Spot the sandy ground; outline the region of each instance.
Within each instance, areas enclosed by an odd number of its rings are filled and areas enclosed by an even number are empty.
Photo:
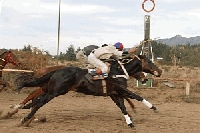
[[[200,133],[200,88],[200,83],[191,83],[191,89],[189,97],[185,95],[185,82],[179,82],[169,81],[170,83],[175,85],[175,88],[171,88],[163,84],[164,81],[153,81],[154,88],[135,88],[130,90],[142,96],[157,107],[158,113],[154,112],[140,102],[133,100],[131,101],[135,104],[137,113],[134,113],[126,101],[125,103],[128,112],[133,116],[133,123],[135,126],[134,130],[127,126],[123,115],[120,110],[109,97],[100,97],[88,96],[72,92],[54,99],[43,107],[36,113],[36,117],[46,117],[47,121],[43,123],[41,122],[33,122],[27,127],[18,126],[22,118],[27,115],[30,110],[21,110],[10,118],[6,119],[0,119],[0,133],[190,133]],[[19,94],[15,94],[10,90],[4,91],[0,93],[0,111],[3,111],[2,116],[9,111],[13,111],[8,107],[12,104],[20,103],[31,91],[31,89],[25,89]],[[185,78],[200,79],[200,70],[197,68],[176,68],[163,66],[163,73],[162,77],[181,78]],[[129,86],[135,86],[136,81],[129,81]]]
[[[162,87],[164,88],[144,89],[134,89],[136,93],[141,95],[156,106],[159,112],[155,113],[147,107],[140,102],[133,100],[131,101],[135,104],[137,113],[134,113],[126,102],[127,111],[134,117],[133,122],[135,126],[134,130],[128,127],[122,114],[118,107],[117,107],[109,97],[100,97],[88,96],[81,94],[71,92],[66,95],[58,97],[54,99],[43,107],[37,112],[36,117],[41,117],[45,116],[48,120],[44,123],[40,122],[33,122],[27,127],[18,127],[21,118],[23,118],[30,110],[19,110],[19,112],[10,118],[0,120],[0,132],[13,133],[82,133],[152,133],[200,133],[200,127],[199,125],[200,121],[200,105],[197,103],[188,103],[182,99],[190,99],[190,95],[189,97],[184,96],[185,89],[176,88],[172,89],[173,88]],[[27,96],[27,92],[22,92],[19,94],[14,94],[11,92],[5,91],[0,94],[1,95],[0,99],[1,103],[0,108],[5,112],[10,110],[9,105],[18,103],[22,100]]]

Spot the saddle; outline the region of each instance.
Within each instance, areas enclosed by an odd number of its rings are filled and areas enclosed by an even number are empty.
[[[102,76],[101,72],[100,74],[98,69],[88,69],[88,72],[85,76],[88,81],[93,84],[94,84],[93,80],[101,80],[106,79]]]
[[[102,76],[102,74],[97,73],[100,71],[97,69],[88,69],[88,72],[85,76],[85,77],[90,83],[94,85],[94,81],[92,80],[102,80],[103,92],[105,97],[107,94],[107,92],[106,83],[104,79],[106,78]]]

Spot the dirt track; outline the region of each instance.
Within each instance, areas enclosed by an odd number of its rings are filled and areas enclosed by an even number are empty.
[[[185,96],[185,82],[178,82],[168,81],[176,86],[173,89],[166,86],[160,81],[155,81],[154,84],[157,88],[150,89],[146,88],[135,88],[130,90],[142,96],[157,107],[159,113],[155,113],[140,102],[133,100],[131,101],[135,104],[137,113],[134,113],[127,103],[125,102],[128,111],[133,117],[133,123],[135,126],[135,130],[133,130],[127,126],[123,115],[120,110],[109,97],[101,97],[87,96],[73,92],[63,96],[57,97],[43,107],[36,113],[36,117],[46,117],[47,119],[46,123],[38,122],[33,122],[27,127],[20,127],[16,126],[20,123],[20,119],[28,114],[29,110],[19,110],[19,112],[10,118],[0,120],[0,133],[76,133],[146,133],[200,133],[200,127],[199,125],[200,121],[200,83],[191,83],[191,90],[189,96]],[[25,89],[19,94],[13,94],[11,90],[4,91],[0,93],[0,99],[1,103],[0,107],[0,111],[4,111],[1,116],[12,110],[8,107],[12,104],[20,103],[31,91],[30,89]],[[164,69],[162,77],[200,79],[200,72],[199,68],[176,68],[163,66]],[[129,86],[135,86],[136,82],[134,81],[129,81]]]
[[[54,99],[43,107],[38,111],[36,116],[39,117],[45,116],[47,118],[47,122],[44,123],[40,122],[35,122],[31,123],[29,127],[18,127],[21,118],[27,114],[30,110],[21,110],[11,118],[7,119],[0,120],[0,132],[13,133],[37,133],[35,132],[44,133],[102,133],[100,132],[109,133],[178,133],[199,133],[200,131],[199,121],[200,117],[200,108],[199,104],[193,103],[187,103],[182,100],[182,98],[186,98],[184,95],[184,89],[176,89],[166,88],[162,89],[158,88],[159,89],[135,89],[135,92],[143,96],[150,102],[154,104],[158,109],[159,113],[155,113],[147,107],[140,102],[132,100],[135,104],[137,113],[134,113],[126,102],[127,109],[134,118],[133,122],[135,126],[135,130],[133,130],[127,126],[124,118],[120,110],[113,102],[109,97],[101,97],[87,96],[73,92],[63,96],[58,97]],[[1,95],[0,99],[1,103],[0,108],[5,112],[10,110],[9,105],[18,103],[26,97],[27,93],[23,92],[19,94],[13,94],[5,91],[0,94]]]

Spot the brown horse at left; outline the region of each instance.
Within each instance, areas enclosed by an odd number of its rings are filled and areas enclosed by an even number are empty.
[[[10,63],[18,67],[19,67],[21,63],[20,62],[16,56],[12,51],[7,51],[3,52],[0,56],[0,85],[4,86],[0,89],[0,93],[6,86],[8,86],[10,85],[6,82],[2,80],[1,81],[2,75],[2,71],[8,62],[9,63]]]
[[[32,102],[35,98],[36,99],[45,92],[44,87],[41,87],[35,90],[31,93],[19,104],[15,105],[11,105],[10,108],[17,109],[21,109],[25,106],[27,106],[26,110],[27,108],[28,110],[28,106],[29,107],[27,103],[32,100]],[[44,67],[40,69],[39,68],[36,72],[35,70],[34,76],[32,75],[29,76],[25,75],[24,77],[22,76],[19,77],[21,78],[16,80],[31,80],[33,78],[37,78],[42,76],[46,74],[55,70],[62,69],[66,67],[67,66],[61,65],[59,66]],[[134,74],[133,78],[135,78],[135,79],[140,81],[144,83],[144,82],[148,81],[147,80],[143,72],[139,72],[135,74]],[[127,97],[125,97],[126,101],[128,102],[130,106],[133,110],[135,113],[135,107],[131,100]],[[15,115],[13,114],[18,112],[16,111],[12,114]],[[34,116],[35,120],[37,120],[39,119],[36,119]],[[40,119],[43,120],[43,119],[44,118]],[[31,109],[32,110],[34,107]],[[129,115],[131,116],[130,113]]]

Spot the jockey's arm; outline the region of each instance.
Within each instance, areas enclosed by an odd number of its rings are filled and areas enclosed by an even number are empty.
[[[131,53],[137,52],[135,51],[139,48],[138,47],[134,47],[129,50],[128,51],[129,55]]]

